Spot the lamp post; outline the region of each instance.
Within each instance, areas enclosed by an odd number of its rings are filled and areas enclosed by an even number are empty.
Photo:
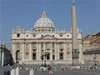
[[[45,53],[44,56],[45,58],[44,63],[44,67],[48,66],[46,65],[46,61],[47,53]]]
[[[44,53],[46,54],[41,55],[41,60],[43,61],[41,65],[42,66],[47,67],[46,61],[47,57],[47,54],[49,53]],[[43,64],[43,62],[44,62],[44,63]]]
[[[94,62],[95,62],[94,66],[97,66],[96,61],[96,54],[95,52]]]
[[[43,66],[43,62],[44,58],[43,60],[43,55],[41,55],[41,62],[42,60],[41,66]]]

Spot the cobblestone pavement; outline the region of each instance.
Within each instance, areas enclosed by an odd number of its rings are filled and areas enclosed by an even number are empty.
[[[54,73],[50,75],[100,75],[100,71],[86,71],[74,70],[69,70],[65,71],[59,71],[53,72]],[[49,73],[47,72],[35,72],[35,75],[49,75]]]
[[[100,70],[90,71],[76,70],[68,70],[64,71],[56,71],[51,74],[52,75],[100,75]],[[34,75],[51,75],[47,72],[46,72],[36,71]],[[20,75],[29,75],[29,71],[22,71],[21,70]],[[4,75],[3,71],[0,70],[0,75]],[[5,75],[7,75],[6,73]]]
[[[100,70],[73,70],[69,69],[71,70],[68,69],[67,70],[61,71],[62,70],[53,71],[53,73],[51,75],[100,75]],[[35,70],[34,75],[50,75],[48,72],[49,71],[44,72],[40,71],[36,71]],[[20,71],[20,75],[29,75],[29,70],[31,69],[28,69],[24,70],[26,69],[21,69]],[[1,69],[0,67],[0,75],[8,75],[10,75],[6,73],[4,74],[4,70],[6,69]],[[6,70],[8,70],[7,67]]]

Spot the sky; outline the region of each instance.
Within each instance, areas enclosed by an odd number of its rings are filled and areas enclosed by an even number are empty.
[[[72,17],[71,13],[72,5],[72,0],[0,0],[0,42],[1,42],[5,43],[10,49],[11,37],[12,29],[16,29],[17,25],[18,26],[21,28],[25,28],[27,30],[31,28],[32,30],[34,27],[35,22],[39,19],[43,10],[44,9],[45,9],[49,18],[53,20],[57,29],[65,29],[66,31],[70,31],[72,27]],[[100,32],[100,0],[75,0],[76,8],[77,22],[78,28],[82,31],[83,37],[91,33],[96,33]]]

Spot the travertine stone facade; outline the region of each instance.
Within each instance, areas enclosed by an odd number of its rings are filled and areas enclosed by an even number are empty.
[[[87,64],[100,64],[100,32],[95,34],[90,34],[86,36],[83,40],[83,54],[84,58],[83,56],[84,60],[84,63]]]
[[[41,60],[41,56],[47,54],[47,58],[42,58],[47,60],[45,61],[49,64],[72,64],[72,31],[68,32],[64,31],[65,30],[60,31],[55,28],[54,22],[50,19],[48,17],[46,14],[46,11],[43,10],[43,12],[41,18],[39,18],[36,22],[34,26],[34,30],[27,30],[21,29],[18,27],[14,30],[12,32],[11,45],[11,49],[12,55],[16,64],[17,63],[23,64],[21,63],[30,64],[39,64],[43,63],[42,59]],[[82,60],[82,35],[80,31],[78,31],[77,34],[78,48],[80,52],[79,55],[79,60],[78,58],[80,65],[83,61]]]

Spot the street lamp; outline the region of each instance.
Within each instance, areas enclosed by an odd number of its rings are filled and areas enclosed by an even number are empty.
[[[43,60],[43,55],[41,55],[41,59],[42,61],[41,66],[43,66],[43,62],[44,58]]]
[[[45,53],[44,56],[45,58],[44,63],[44,67],[47,67],[46,63],[47,53]]]
[[[46,61],[48,53],[44,53],[46,54],[41,55],[41,61],[42,59],[43,61],[45,62],[40,65],[46,67],[47,67]]]
[[[97,66],[96,61],[96,54],[95,52],[94,62],[95,62],[94,66]]]

